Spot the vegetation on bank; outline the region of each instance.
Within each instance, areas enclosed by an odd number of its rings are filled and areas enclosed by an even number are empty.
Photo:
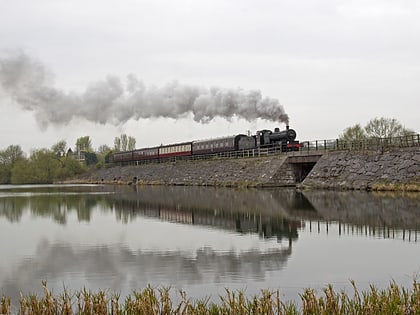
[[[420,183],[395,184],[391,183],[376,183],[378,184],[373,184],[371,188],[372,191],[383,191],[388,192],[386,191],[393,192],[420,192]]]
[[[250,298],[246,297],[243,291],[231,291],[227,289],[225,295],[221,296],[219,303],[210,302],[209,298],[198,300],[190,300],[184,291],[179,291],[177,296],[179,301],[175,303],[171,297],[172,293],[171,288],[153,288],[149,286],[141,291],[134,291],[122,301],[119,294],[110,294],[104,291],[94,292],[84,289],[74,293],[65,290],[60,295],[54,295],[43,282],[44,296],[40,297],[35,295],[21,296],[18,307],[11,306],[11,299],[3,295],[0,302],[0,314],[19,314],[23,315],[52,314],[150,314],[283,314],[401,314],[410,315],[420,314],[420,284],[414,279],[412,289],[406,289],[392,282],[387,289],[380,290],[371,284],[369,291],[359,292],[353,281],[354,292],[350,294],[344,291],[336,292],[331,285],[325,287],[319,295],[312,289],[306,289],[300,294],[301,304],[288,301],[283,301],[279,291],[262,290],[260,294]]]
[[[61,181],[85,173],[92,168],[102,168],[107,162],[111,154],[115,152],[134,149],[136,142],[134,138],[124,134],[114,139],[114,148],[112,149],[105,145],[100,146],[96,152],[92,149],[92,142],[89,136],[81,137],[77,139],[73,150],[67,146],[66,141],[62,140],[56,143],[49,149],[44,148],[32,150],[28,158],[19,145],[10,145],[5,149],[0,151],[0,184],[48,184]]]

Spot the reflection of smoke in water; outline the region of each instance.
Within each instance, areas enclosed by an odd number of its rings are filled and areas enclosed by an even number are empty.
[[[55,88],[49,83],[47,70],[43,64],[20,52],[15,56],[7,58],[0,58],[0,87],[25,110],[34,111],[37,121],[42,128],[46,128],[49,123],[58,124],[67,124],[74,118],[83,118],[96,123],[120,125],[130,119],[135,119],[157,117],[180,118],[192,113],[195,121],[205,123],[216,117],[221,117],[229,120],[235,116],[250,121],[259,118],[288,124],[288,116],[277,99],[262,97],[261,92],[257,90],[245,91],[241,89],[226,89],[215,87],[209,89],[197,86],[184,85],[174,81],[162,87],[147,87],[133,75],[128,75],[124,84],[117,76],[108,76],[105,80],[91,83],[83,93],[65,92]]]

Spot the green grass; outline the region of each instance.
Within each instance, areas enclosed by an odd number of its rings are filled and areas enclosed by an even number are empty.
[[[0,314],[15,314],[30,315],[43,314],[47,315],[60,314],[128,314],[160,314],[164,315],[177,314],[219,314],[223,315],[268,314],[352,314],[356,315],[371,314],[396,314],[413,315],[420,314],[420,284],[414,279],[412,288],[408,289],[401,287],[394,282],[390,283],[388,288],[381,290],[371,285],[369,290],[360,293],[352,281],[354,291],[351,295],[344,291],[338,292],[330,285],[324,288],[319,295],[314,289],[305,289],[300,295],[301,301],[300,305],[282,300],[279,291],[262,290],[259,294],[247,299],[243,291],[232,291],[227,289],[218,303],[209,302],[209,298],[198,300],[190,300],[184,291],[178,291],[179,302],[175,303],[171,300],[171,288],[153,288],[149,285],[141,291],[134,291],[122,301],[119,294],[110,294],[104,291],[93,292],[85,289],[72,293],[65,291],[57,295],[51,293],[44,281],[43,285],[44,295],[39,297],[35,295],[21,296],[18,307],[11,306],[11,299],[5,296],[1,296],[0,307]]]

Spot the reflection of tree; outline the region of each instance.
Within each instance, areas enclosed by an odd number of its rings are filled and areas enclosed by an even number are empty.
[[[56,222],[60,224],[66,224],[67,219],[68,206],[65,199],[58,196],[53,195],[51,196],[35,196],[30,199],[31,213],[32,214],[39,217],[50,217]]]
[[[4,198],[0,198],[0,216],[4,216],[6,218],[11,222],[19,222],[25,208],[29,208],[29,202],[28,198],[16,197],[8,197]]]
[[[98,203],[102,203],[102,209],[109,209],[109,202],[99,195],[67,194],[41,194],[41,195],[10,197],[6,197],[0,198],[0,216],[4,216],[11,222],[19,222],[24,212],[24,209],[28,209],[33,216],[51,218],[56,222],[60,224],[66,224],[67,220],[68,214],[74,211],[77,215],[78,221],[90,221],[92,209],[96,207]]]

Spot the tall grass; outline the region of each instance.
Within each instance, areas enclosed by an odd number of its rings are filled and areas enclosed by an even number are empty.
[[[96,314],[128,315],[141,314],[151,315],[156,314],[168,315],[177,314],[200,314],[207,315],[218,314],[225,315],[266,314],[270,315],[279,314],[290,315],[303,314],[307,315],[311,314],[348,314],[352,315],[377,314],[387,314],[416,315],[420,314],[420,284],[414,279],[412,289],[407,289],[399,286],[395,282],[391,282],[388,288],[381,290],[371,285],[369,290],[360,293],[352,281],[353,293],[339,292],[335,291],[331,285],[326,286],[320,295],[313,289],[305,289],[300,295],[301,305],[281,300],[279,291],[262,290],[259,294],[247,299],[243,291],[232,291],[227,289],[224,295],[220,297],[220,303],[209,302],[209,298],[200,300],[190,300],[182,289],[178,292],[179,300],[176,304],[171,300],[171,288],[153,288],[149,285],[141,291],[134,291],[121,302],[119,294],[109,294],[104,291],[94,292],[84,289],[71,294],[67,290],[57,295],[52,294],[44,281],[43,286],[44,295],[40,297],[33,295],[21,295],[18,308],[11,305],[11,299],[3,295],[0,302],[0,314],[42,315],[63,314],[81,314],[85,315]]]

